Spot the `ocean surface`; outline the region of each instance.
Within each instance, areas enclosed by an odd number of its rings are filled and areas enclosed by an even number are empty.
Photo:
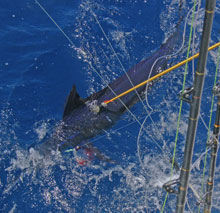
[[[45,159],[32,148],[43,142],[53,131],[54,126],[61,120],[67,97],[74,84],[81,97],[85,97],[105,87],[97,72],[109,83],[121,75],[132,66],[153,53],[178,28],[181,35],[167,67],[177,63],[186,58],[192,15],[193,0],[183,1],[182,8],[176,0],[153,1],[149,0],[52,0],[48,1],[20,0],[7,1],[1,0],[0,5],[0,193],[0,212],[21,213],[39,212],[161,212],[166,193],[162,187],[170,178],[171,165],[170,160],[173,152],[180,102],[178,96],[182,86],[184,66],[157,80],[152,86],[146,87],[145,108],[140,101],[130,109],[142,124],[141,127],[127,111],[114,126],[91,140],[91,143],[107,156],[119,163],[111,164],[91,158],[85,166],[79,165],[75,152],[61,153],[55,150],[51,158]],[[213,85],[218,55],[217,49],[209,53],[199,122],[194,151],[192,172],[190,182],[199,195],[204,195],[201,191],[208,128],[209,122]],[[178,165],[182,164],[189,109],[189,104],[183,103],[176,154]],[[199,43],[201,36],[204,13],[204,2],[198,2],[196,10],[190,55],[199,51]],[[215,179],[215,186],[213,196],[213,213],[220,212],[220,158],[218,158]],[[220,1],[217,2],[211,38],[211,45],[219,41],[220,17]],[[190,188],[185,212],[198,212],[198,201]],[[191,87],[197,64],[197,60],[188,64],[186,87]],[[165,205],[164,212],[175,212],[176,194],[170,194]],[[211,133],[215,116],[216,104],[215,100],[210,132]],[[210,156],[208,152],[205,176],[206,181]],[[178,178],[179,172],[174,170],[173,178]],[[78,157],[87,158],[82,151]],[[178,22],[182,16],[182,21]]]

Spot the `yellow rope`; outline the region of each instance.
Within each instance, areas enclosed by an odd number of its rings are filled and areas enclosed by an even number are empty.
[[[177,68],[178,68],[183,65],[186,64],[186,63],[191,61],[199,56],[199,53],[196,54],[185,60],[184,60],[181,62],[173,66],[158,74],[137,85],[113,98],[111,100],[107,100],[103,102],[103,104],[107,104],[114,101],[123,96],[127,94],[144,85],[145,85],[150,82],[166,74],[171,71],[172,71]],[[208,48],[208,51],[210,51],[214,49],[219,46],[220,46],[220,42],[219,42],[214,45]]]

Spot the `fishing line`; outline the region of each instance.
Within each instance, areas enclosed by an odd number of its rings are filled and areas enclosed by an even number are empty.
[[[188,199],[186,199],[186,203],[190,212],[190,213],[194,213],[193,212],[190,207],[190,205],[188,201]]]
[[[46,10],[38,1],[39,0],[35,0],[35,2],[42,10],[48,17],[55,25],[66,38],[70,43],[73,47],[74,45],[74,44],[67,34],[62,30],[62,29],[57,23],[49,14]]]
[[[128,123],[125,125],[116,129],[113,129],[110,133],[118,132],[119,131],[123,129],[136,123],[137,122],[135,119],[135,121]],[[106,134],[105,134],[97,138],[95,138],[95,139],[90,141],[90,143],[96,142],[97,141],[107,136],[109,133],[108,133]],[[144,119],[146,117],[144,116],[139,119],[140,121]]]
[[[206,152],[201,153],[201,154],[192,165],[191,170],[193,170],[196,166],[198,163],[199,162],[200,162],[204,155],[205,155],[212,149],[210,148],[206,148],[208,149],[204,151]]]
[[[113,134],[115,132],[117,132],[127,127],[136,123],[137,122],[135,119],[135,121],[128,123],[125,125],[116,129],[111,130],[111,132],[109,133],[107,133],[92,140],[86,143],[85,143],[81,146],[79,147],[87,146],[85,145],[91,144],[102,139],[102,138],[107,137],[107,135],[112,133]],[[139,119],[140,120],[142,120],[146,117],[144,116]],[[70,149],[68,150],[67,151],[67,152],[72,151],[75,149]]]
[[[95,13],[90,9],[92,14],[94,17],[104,36],[108,43],[110,47],[113,52],[115,57],[116,57],[123,71],[128,79],[132,86],[133,88],[134,86],[134,85],[128,74],[125,69],[121,61],[115,51],[112,45],[105,32],[98,19]],[[135,91],[139,99],[144,107],[147,113],[146,105],[145,107],[145,105],[139,94],[135,88]]]
[[[201,5],[201,0],[199,0],[198,4],[198,8],[196,14],[194,24],[193,34],[192,47],[192,54],[195,54],[196,50],[195,52],[195,42],[196,32],[197,24],[196,24],[198,17],[198,15],[200,11],[199,12]],[[194,60],[192,60],[192,78],[194,82],[194,73],[195,73],[194,69],[195,65],[194,64]]]
[[[199,116],[203,124],[206,129],[207,131],[208,129],[208,127],[203,118],[201,114],[201,112]]]
[[[220,9],[216,8],[216,12],[219,13],[220,13]]]

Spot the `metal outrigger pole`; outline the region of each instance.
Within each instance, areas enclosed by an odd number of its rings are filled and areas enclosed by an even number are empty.
[[[192,100],[190,100],[190,112],[186,139],[183,164],[181,169],[180,178],[180,184],[178,194],[176,209],[176,213],[182,213],[184,212],[187,193],[189,181],[189,177],[191,168],[193,151],[198,120],[201,101],[201,97],[203,88],[205,71],[206,64],[208,51],[209,41],[210,36],[211,32],[213,19],[216,0],[206,0],[205,16],[204,20],[203,31],[200,49],[198,62],[193,87],[191,91],[192,96]]]
[[[207,182],[206,191],[205,205],[204,209],[204,213],[211,213],[212,200],[212,196],[214,184],[214,178],[216,163],[217,156],[219,144],[219,134],[220,116],[220,85],[219,83],[213,88],[213,92],[217,97],[217,108],[215,122],[213,132],[213,136],[209,141],[208,146],[211,146],[211,158],[210,165],[209,174]]]

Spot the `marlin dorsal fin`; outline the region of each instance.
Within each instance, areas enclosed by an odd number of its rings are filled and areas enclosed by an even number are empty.
[[[68,97],[65,107],[63,115],[63,118],[69,115],[70,115],[71,112],[78,107],[83,104],[84,104],[84,102],[77,92],[76,87],[77,86],[73,85],[72,89]]]

